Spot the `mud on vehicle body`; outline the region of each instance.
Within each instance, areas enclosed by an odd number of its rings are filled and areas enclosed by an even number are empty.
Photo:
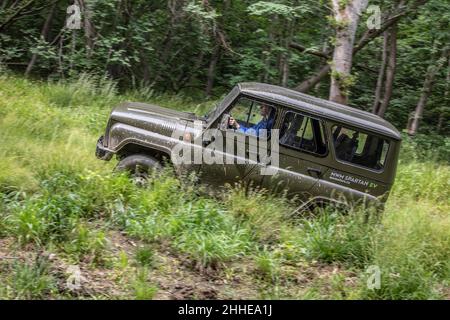
[[[345,205],[363,202],[382,206],[386,200],[395,178],[401,140],[401,135],[389,122],[373,114],[276,86],[257,83],[243,83],[238,85],[205,117],[199,117],[192,113],[181,112],[144,103],[123,103],[112,110],[104,135],[98,140],[96,154],[101,160],[110,160],[115,154],[119,160],[118,167],[134,172],[148,170],[152,168],[158,169],[164,158],[170,159],[172,150],[181,140],[172,137],[176,131],[190,143],[192,137],[201,137],[206,130],[215,129],[225,136],[231,133],[244,141],[246,153],[252,146],[253,141],[271,143],[270,130],[278,130],[278,164],[260,160],[229,164],[208,164],[204,163],[187,166],[197,173],[201,182],[214,185],[239,182],[251,183],[275,192],[287,192],[288,196],[297,196],[302,202],[301,209],[314,205],[331,203]],[[276,175],[262,175],[258,169],[276,166]],[[259,128],[267,129],[269,133],[266,137],[258,136]],[[237,158],[236,148],[228,156]],[[258,114],[258,106],[265,111]],[[202,148],[207,148],[207,143],[203,143]],[[248,139],[254,135],[258,139]]]

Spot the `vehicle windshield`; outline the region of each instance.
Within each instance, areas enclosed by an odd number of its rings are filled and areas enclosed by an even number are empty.
[[[384,167],[389,146],[389,142],[387,140],[377,136],[364,133],[357,130],[351,129],[341,126],[335,125],[332,130],[333,134],[333,141],[337,159],[371,169],[378,170],[382,170]]]
[[[227,106],[231,103],[238,94],[239,90],[237,86],[235,86],[230,92],[230,93],[223,98],[216,106],[211,109],[205,117],[208,123],[216,118],[225,108]]]

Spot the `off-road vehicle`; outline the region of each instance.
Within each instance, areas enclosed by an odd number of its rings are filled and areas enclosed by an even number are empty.
[[[212,152],[234,161],[225,163],[206,161],[187,163],[175,163],[173,166],[195,171],[201,182],[215,186],[239,182],[254,184],[275,192],[284,192],[301,200],[301,209],[318,204],[353,204],[357,202],[384,204],[395,178],[401,140],[401,136],[394,126],[380,117],[364,111],[324,100],[281,87],[257,83],[243,83],[238,85],[207,115],[201,118],[192,113],[182,112],[142,103],[123,103],[112,110],[105,133],[98,141],[96,155],[103,160],[110,160],[115,154],[119,162],[116,168],[130,170],[136,177],[144,177],[148,170],[160,168],[164,158],[173,159],[174,148],[190,146],[197,151],[211,153],[211,145],[221,140],[237,144],[220,150],[213,147]],[[261,157],[257,151],[260,145],[268,146],[267,156]],[[270,175],[263,169],[274,169]]]

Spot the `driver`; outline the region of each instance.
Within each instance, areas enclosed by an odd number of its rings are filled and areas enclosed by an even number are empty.
[[[242,125],[241,125],[232,117],[230,117],[229,122],[229,126],[244,133],[251,134],[259,136],[259,130],[264,129],[268,130],[268,131],[273,127],[273,123],[274,121],[273,117],[270,117],[271,107],[265,104],[261,104],[263,105],[260,105],[260,114],[262,117],[261,121],[260,121],[256,124],[250,127],[246,127]]]
[[[351,132],[345,128],[343,128],[335,142],[335,146],[337,157],[342,160],[349,161],[351,162],[358,147],[358,138],[359,134],[355,131],[352,135],[352,138],[350,138]]]

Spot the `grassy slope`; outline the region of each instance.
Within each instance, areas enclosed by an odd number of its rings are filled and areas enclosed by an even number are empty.
[[[302,299],[317,298],[338,299],[369,298],[400,299],[449,298],[450,260],[450,167],[423,158],[411,142],[406,142],[395,186],[381,223],[362,224],[363,213],[356,210],[345,216],[335,212],[323,212],[315,217],[287,218],[293,206],[288,201],[257,192],[247,195],[237,186],[218,199],[194,194],[188,177],[180,180],[167,173],[146,189],[137,189],[125,177],[110,175],[114,164],[95,160],[94,153],[96,139],[102,132],[111,106],[123,100],[144,100],[175,108],[203,113],[212,103],[197,104],[185,98],[154,96],[149,90],[118,96],[112,85],[85,77],[74,83],[64,85],[31,82],[17,77],[0,75],[0,265],[0,298],[20,298],[289,298]],[[69,290],[66,285],[70,265],[78,265],[84,278],[80,289]],[[381,269],[381,289],[367,290],[367,266],[376,265]],[[448,139],[445,146],[440,147],[448,155]]]

